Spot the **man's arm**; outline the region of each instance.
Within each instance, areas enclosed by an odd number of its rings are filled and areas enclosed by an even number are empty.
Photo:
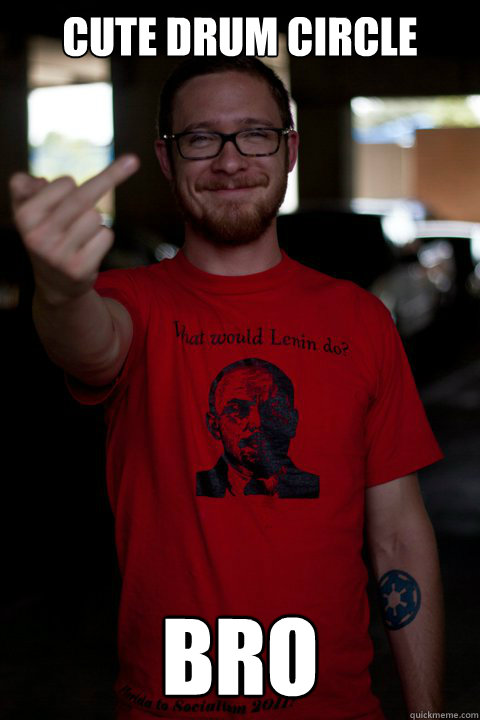
[[[71,178],[60,178],[50,183],[20,172],[13,176],[10,183],[14,219],[32,263],[35,282],[33,309],[34,322],[40,338],[50,358],[72,375],[87,384],[100,386],[110,383],[121,369],[129,349],[133,333],[131,317],[125,307],[115,300],[102,298],[93,288],[101,261],[113,242],[113,233],[101,225],[101,216],[93,207],[106,192],[125,180],[139,167],[136,156],[123,156],[105,170],[78,188]]]
[[[437,549],[433,528],[426,512],[416,475],[410,475],[383,484],[368,488],[366,492],[366,512],[367,534],[373,568],[378,582],[386,627],[401,680],[408,712],[441,711],[444,664],[444,622],[443,597]]]
[[[33,303],[33,318],[36,329],[42,343],[51,360],[86,385],[102,387],[112,382],[121,370],[129,350],[133,334],[133,327],[130,315],[126,308],[115,299],[101,297],[94,289],[68,302],[52,305],[41,299],[38,292],[35,293]]]

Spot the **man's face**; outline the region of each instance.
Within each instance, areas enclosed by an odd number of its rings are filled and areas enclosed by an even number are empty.
[[[233,371],[224,376],[216,388],[215,399],[216,414],[209,413],[208,420],[210,430],[215,437],[223,442],[226,459],[239,470],[245,469],[256,477],[268,478],[280,468],[286,457],[290,441],[295,434],[298,417],[287,396],[277,385],[271,373],[264,368],[244,367]]]
[[[293,168],[296,158],[297,136],[295,132],[287,139],[283,137],[277,154],[264,157],[242,157],[231,141],[225,144],[219,156],[203,160],[187,160],[180,156],[174,143],[172,150],[173,158],[169,160],[161,141],[157,142],[157,152],[163,170],[172,182],[175,193],[188,224],[209,241],[222,245],[239,245],[254,241],[272,224],[285,194],[288,172]],[[280,112],[267,84],[263,79],[241,72],[230,71],[195,77],[185,83],[175,95],[172,126],[175,133],[197,130],[230,133],[256,127],[282,127]]]

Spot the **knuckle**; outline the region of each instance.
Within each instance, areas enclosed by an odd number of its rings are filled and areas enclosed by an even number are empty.
[[[15,173],[9,177],[8,186],[11,193],[13,193],[18,190],[18,188],[22,181],[24,174],[20,172]]]
[[[55,267],[59,270],[63,270],[68,269],[67,261],[68,259],[65,254],[64,249],[62,245],[57,244],[51,247],[45,249],[44,253],[45,257],[49,264]]]
[[[98,249],[97,254],[101,260],[109,251],[114,243],[114,235],[113,231],[107,228],[103,228],[100,232],[97,237],[98,241]]]
[[[35,252],[40,255],[46,257],[50,256],[55,257],[55,249],[58,244],[59,236],[47,222],[43,224],[35,227],[26,232],[23,237],[25,246],[30,250]]]
[[[77,186],[75,180],[70,176],[62,176],[53,181],[52,185],[56,185],[59,189],[63,190],[66,194],[74,190]]]
[[[114,240],[114,231],[109,228],[105,227],[101,229],[102,240],[103,238],[107,244],[108,243],[109,245],[113,244]]]
[[[102,218],[101,214],[97,209],[91,208],[85,212],[85,219],[93,226],[100,226],[102,223]]]
[[[23,235],[24,244],[29,248],[36,251],[40,251],[45,245],[45,234],[43,228],[35,227],[30,230]]]
[[[83,263],[79,261],[79,257],[73,257],[65,266],[65,272],[68,276],[70,280],[77,283],[83,281],[85,278],[85,269]]]
[[[23,227],[27,227],[30,223],[31,216],[31,212],[27,206],[23,205],[14,211],[14,219],[17,226],[20,230]]]

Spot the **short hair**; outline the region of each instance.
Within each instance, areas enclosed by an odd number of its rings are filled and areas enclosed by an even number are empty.
[[[258,358],[246,358],[230,364],[223,368],[213,381],[209,393],[209,409],[212,414],[216,415],[215,398],[217,388],[223,377],[239,369],[248,368],[257,368],[265,370],[273,377],[278,387],[288,399],[292,407],[294,406],[294,390],[293,385],[289,377],[278,367],[272,363]]]
[[[293,129],[294,124],[290,106],[290,99],[289,94],[282,81],[274,71],[255,57],[247,57],[241,56],[233,58],[221,56],[213,57],[192,57],[185,60],[176,67],[166,81],[160,95],[157,122],[157,128],[158,136],[172,132],[173,105],[176,93],[189,80],[198,76],[230,71],[243,72],[265,80],[279,109],[283,127]]]

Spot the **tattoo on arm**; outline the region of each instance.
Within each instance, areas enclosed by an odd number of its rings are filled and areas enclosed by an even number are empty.
[[[402,628],[414,620],[420,608],[421,602],[421,595],[419,586],[415,579],[405,571],[394,569],[385,573],[378,582],[380,594],[384,620],[389,630],[397,630]]]

